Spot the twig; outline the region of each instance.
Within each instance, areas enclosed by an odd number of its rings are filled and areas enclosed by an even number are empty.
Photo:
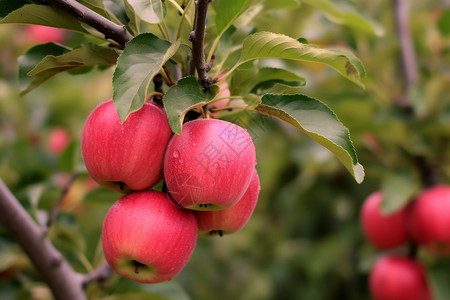
[[[44,0],[53,6],[61,9],[65,11],[75,17],[79,21],[91,26],[100,32],[104,34],[106,39],[110,39],[116,41],[123,48],[127,42],[134,37],[127,31],[125,26],[117,24],[109,20],[74,0]]]
[[[418,78],[418,72],[415,52],[412,41],[411,34],[409,27],[409,10],[408,5],[406,0],[394,0],[395,20],[396,18],[397,31],[400,41],[401,46],[403,70],[405,78],[406,89],[408,90],[417,82]]]
[[[57,202],[53,207],[51,212],[50,213],[46,223],[45,222],[43,230],[44,234],[46,234],[56,218],[60,210],[61,204],[64,198],[68,193],[71,187],[79,174],[76,172],[74,172],[67,183],[65,185]]]
[[[170,70],[165,66],[162,67],[167,78],[169,86],[171,86],[175,85],[175,83],[172,78],[171,75]]]
[[[194,30],[190,34],[189,39],[192,43],[192,55],[193,63],[197,71],[199,79],[199,83],[205,88],[207,88],[214,82],[211,78],[207,76],[207,67],[205,62],[204,53],[204,48],[205,30],[207,13],[210,0],[197,0],[195,3],[196,7],[195,11],[195,15]]]
[[[35,222],[21,205],[1,179],[0,180],[0,223],[17,242],[22,247],[25,252],[49,286],[55,298],[59,300],[85,300],[87,299],[82,287],[82,275],[74,271],[67,261],[58,251],[49,240],[42,235],[41,227]]]
[[[112,270],[108,264],[107,262],[106,262],[92,272],[87,274],[83,275],[82,282],[82,286],[85,287],[89,284],[93,282],[102,282],[106,280],[111,276]]]

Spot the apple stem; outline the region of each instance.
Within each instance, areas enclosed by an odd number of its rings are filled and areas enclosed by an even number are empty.
[[[139,274],[139,269],[142,265],[143,266],[145,265],[135,260],[133,262],[135,266],[134,272],[135,274]]]

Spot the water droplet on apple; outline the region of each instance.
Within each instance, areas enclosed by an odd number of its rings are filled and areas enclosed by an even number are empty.
[[[175,158],[178,158],[179,157],[179,153],[176,149],[173,154],[174,159]]]
[[[183,159],[180,159],[179,162],[181,164],[184,162]]]

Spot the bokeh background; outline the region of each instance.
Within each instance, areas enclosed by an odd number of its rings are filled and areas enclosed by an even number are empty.
[[[258,205],[249,223],[241,232],[229,236],[200,239],[192,258],[185,269],[170,282],[153,285],[140,285],[114,275],[105,283],[88,286],[89,299],[233,299],[237,300],[282,299],[370,299],[367,283],[368,274],[375,259],[384,253],[372,247],[363,237],[358,221],[360,205],[370,193],[390,185],[422,188],[418,161],[426,162],[437,182],[450,184],[450,1],[408,1],[410,9],[410,26],[420,80],[411,88],[406,89],[394,11],[394,0],[330,1],[345,11],[346,7],[355,8],[375,25],[377,35],[340,22],[307,4],[284,0],[286,8],[265,10],[251,25],[256,28],[308,39],[310,43],[323,47],[348,49],[355,53],[366,66],[365,89],[361,89],[332,70],[321,65],[264,60],[262,64],[282,66],[308,79],[303,93],[321,100],[331,107],[343,124],[348,127],[361,164],[365,167],[366,175],[364,182],[359,185],[331,153],[294,128],[275,120],[246,112],[227,115],[226,119],[238,122],[253,132],[262,189]],[[112,97],[112,68],[101,70],[94,69],[82,74],[61,73],[26,95],[19,95],[18,58],[36,43],[27,35],[27,25],[0,25],[0,176],[36,220],[43,220],[59,198],[74,172],[78,174],[63,202],[61,211],[49,234],[55,245],[79,272],[89,272],[103,263],[100,239],[102,221],[109,207],[120,195],[97,188],[85,173],[80,153],[80,139],[83,123],[90,111],[99,103]],[[12,237],[0,227],[0,299],[50,299],[50,292]],[[420,250],[419,257],[424,264],[437,300],[450,299],[450,259],[436,258]],[[69,142],[58,152],[50,144],[56,129],[64,129]],[[77,44],[86,37],[68,31],[64,43],[69,46]],[[391,250],[406,254],[408,247]],[[411,107],[401,107],[405,100]]]

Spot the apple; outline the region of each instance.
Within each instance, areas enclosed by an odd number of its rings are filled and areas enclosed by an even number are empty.
[[[59,28],[45,26],[37,25],[28,25],[26,28],[27,39],[33,43],[41,44],[46,43],[52,42],[57,43],[62,43],[66,36],[66,31]]]
[[[426,189],[420,194],[412,204],[408,212],[408,228],[414,241],[423,246],[436,255],[443,256],[450,255],[450,186],[444,185],[440,185]]]
[[[408,242],[408,235],[406,215],[406,208],[403,208],[393,213],[386,215],[381,211],[382,193],[378,190],[367,197],[361,209],[360,216],[360,222],[364,234],[371,244],[380,249],[388,249],[400,246]]]
[[[70,142],[70,136],[66,129],[60,127],[56,127],[51,130],[51,131],[48,138],[48,148],[50,152],[56,155],[57,155],[64,151]]]
[[[82,155],[88,172],[100,185],[108,189],[126,193],[132,191],[147,190],[162,179],[162,164],[166,148],[172,134],[168,123],[167,116],[163,108],[152,102],[146,102],[141,109],[129,115],[126,121],[122,124],[112,100],[109,100],[100,104],[90,113],[83,127],[81,142]]]
[[[170,199],[167,193],[152,191],[140,191],[123,196],[111,206],[105,218],[102,230],[102,243],[105,258],[113,270],[120,275],[140,283],[155,283],[169,280],[183,269],[191,257],[197,241],[197,220],[194,212],[181,208]]]
[[[216,210],[230,207],[237,203],[242,197],[249,186],[256,163],[255,149],[252,139],[246,130],[235,124],[226,121],[215,119],[197,119],[184,124],[181,135],[174,135],[168,145],[164,160],[164,175],[168,189],[173,198],[183,207],[196,210]]]
[[[227,209],[211,211],[196,211],[198,221],[199,235],[204,236],[211,236],[217,234],[221,236],[224,234],[229,234],[234,233],[242,229],[248,222],[256,206],[260,190],[260,183],[258,174],[255,168],[253,173],[253,177],[247,190],[240,200],[233,206]]]
[[[223,82],[220,86],[220,91],[218,95],[216,97],[217,99],[221,98],[225,98],[212,103],[207,105],[207,109],[211,110],[210,115],[211,118],[217,118],[219,115],[221,111],[214,111],[214,109],[217,109],[226,107],[231,104],[232,99],[231,101],[229,98],[231,94],[227,82]]]
[[[392,255],[389,255],[379,258],[376,262],[369,276],[369,285],[370,291],[374,300],[397,300],[401,299],[414,300],[432,300],[432,294],[427,282],[425,270],[421,264],[415,260],[410,258]]]

